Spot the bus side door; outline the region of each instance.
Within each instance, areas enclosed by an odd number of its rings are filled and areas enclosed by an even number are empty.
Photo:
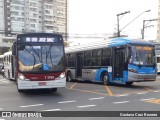
[[[82,73],[83,59],[83,53],[77,53],[76,56],[76,77],[82,77]]]
[[[125,66],[124,67],[125,63],[125,48],[117,48],[113,49],[114,54],[113,52],[113,62],[112,60],[113,64],[112,62],[113,66],[113,78],[123,78],[123,73]]]

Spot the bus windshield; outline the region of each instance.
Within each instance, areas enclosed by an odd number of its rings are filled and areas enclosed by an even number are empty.
[[[36,43],[37,44],[31,43],[24,44],[22,44],[18,45],[18,52],[19,66],[19,70],[22,72],[45,72],[43,71],[50,72],[63,71],[64,69],[64,54],[63,45],[48,44],[42,43],[44,44]]]
[[[132,46],[131,49],[132,52],[131,55],[130,63],[133,64],[143,66],[155,66],[156,61],[155,58],[155,50],[153,46],[142,46],[134,45],[136,46]]]

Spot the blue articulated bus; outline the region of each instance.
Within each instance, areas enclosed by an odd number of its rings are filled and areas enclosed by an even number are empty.
[[[120,83],[128,85],[132,85],[134,81],[135,82],[143,82],[154,81],[156,80],[157,72],[156,60],[155,51],[155,45],[147,41],[141,40],[137,40],[125,38],[113,38],[115,39],[111,39],[95,42],[97,43],[91,43],[88,45],[83,44],[79,46],[66,47],[65,50],[66,54],[65,59],[66,57],[66,80],[69,81],[76,79],[82,81],[88,80],[90,81],[97,82],[101,82],[106,85],[108,85],[111,83]]]

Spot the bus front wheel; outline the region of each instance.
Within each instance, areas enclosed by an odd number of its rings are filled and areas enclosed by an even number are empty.
[[[66,80],[69,82],[71,82],[72,78],[71,80],[71,72],[67,72]]]
[[[57,88],[52,88],[52,92],[56,92],[57,90]]]
[[[134,83],[132,82],[126,82],[127,87],[128,86],[130,86]]]

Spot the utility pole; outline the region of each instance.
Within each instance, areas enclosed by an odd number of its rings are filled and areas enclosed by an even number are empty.
[[[118,14],[117,15],[117,37],[120,37],[120,33],[119,22],[119,16],[129,13],[131,12],[129,11],[125,11],[125,12]]]
[[[146,25],[147,25],[151,22],[153,21],[157,21],[157,19],[151,19],[149,20],[143,20],[143,25],[141,33],[142,31],[142,39],[144,39],[144,33],[145,29],[147,26]],[[147,21],[149,22],[147,24],[144,23]]]

